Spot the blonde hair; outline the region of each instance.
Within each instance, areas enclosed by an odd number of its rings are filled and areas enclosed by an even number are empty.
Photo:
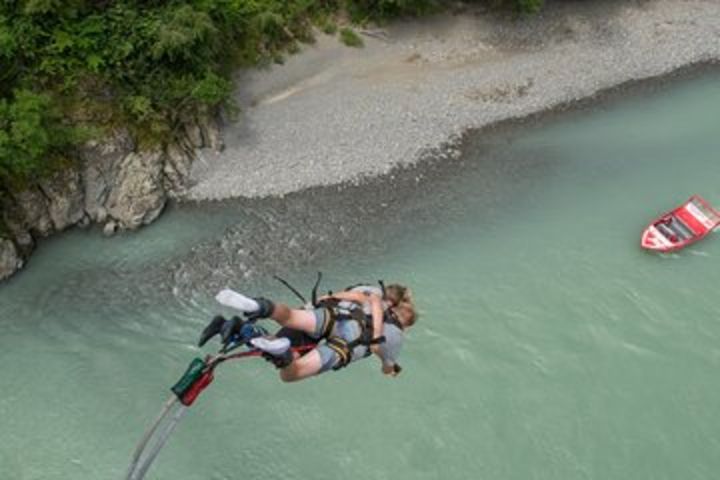
[[[385,297],[391,304],[396,306],[402,303],[408,303],[413,304],[412,294],[409,288],[399,284],[391,284],[385,287]]]
[[[418,315],[414,302],[411,290],[406,286],[399,284],[390,284],[385,287],[385,298],[394,310],[403,318],[402,323],[404,327],[410,327],[417,321]]]
[[[402,302],[393,308],[395,308],[402,319],[402,323],[404,327],[409,327],[413,326],[416,322],[418,318],[418,314],[413,304],[409,302]]]

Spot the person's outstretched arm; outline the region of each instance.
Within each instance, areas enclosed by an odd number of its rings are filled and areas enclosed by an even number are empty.
[[[321,301],[322,299],[333,298],[342,301],[348,301],[356,303],[362,305],[370,300],[371,297],[375,297],[380,300],[382,299],[379,295],[372,293],[367,293],[359,291],[340,291],[332,293],[332,295],[320,297]]]
[[[383,309],[381,297],[375,294],[370,294],[369,296],[373,326],[373,340],[380,339],[384,333],[383,329],[384,325],[383,320]],[[372,349],[382,360],[377,343],[371,346],[377,348]]]

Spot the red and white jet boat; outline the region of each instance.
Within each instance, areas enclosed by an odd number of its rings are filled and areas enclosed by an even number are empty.
[[[720,224],[720,213],[716,210],[706,201],[697,195],[693,195],[689,200],[682,205],[656,219],[643,231],[641,239],[641,247],[649,250],[663,252],[672,252],[683,248],[703,238],[711,232]]]

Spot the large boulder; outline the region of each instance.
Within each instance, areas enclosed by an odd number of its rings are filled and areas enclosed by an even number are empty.
[[[21,192],[13,194],[15,206],[15,216],[21,224],[20,227],[24,230],[30,231],[35,237],[43,237],[48,235],[54,230],[54,225],[48,207],[48,200],[39,187],[35,186],[27,189]]]
[[[0,237],[0,281],[6,279],[22,267],[24,262],[15,245],[12,241],[6,238]]]
[[[0,236],[1,237],[10,238],[14,239],[15,246],[21,256],[26,257],[31,253],[35,245],[35,240],[27,227],[23,213],[18,207],[11,195],[4,195],[0,197],[0,231],[4,232]]]
[[[210,149],[217,153],[223,152],[225,145],[222,133],[222,127],[218,117],[207,117],[203,122],[204,130],[203,135],[205,139],[205,147]]]
[[[187,187],[191,167],[195,157],[194,148],[190,145],[179,142],[175,142],[167,147],[164,161],[163,172],[165,176],[165,190],[176,195],[182,195]]]
[[[118,130],[101,142],[91,142],[86,145],[82,152],[84,167],[82,174],[84,187],[84,195],[85,211],[92,221],[99,223],[103,223],[107,217],[107,210],[105,206],[116,177],[116,172],[125,158],[135,150],[135,143],[129,133],[124,130]]]
[[[182,121],[183,126],[184,136],[187,142],[192,148],[197,149],[207,148],[219,153],[225,148],[222,132],[222,123],[220,117],[216,115],[205,114],[201,114],[196,117],[191,118],[187,118]]]
[[[203,136],[203,130],[200,125],[196,120],[186,120],[184,123],[185,136],[192,147],[198,149],[205,147],[205,140]]]
[[[205,121],[203,135],[205,139],[205,147],[210,149],[218,154],[223,151],[225,147],[220,125],[216,119],[210,118]]]
[[[140,153],[132,153],[126,156],[121,162],[106,202],[107,213],[125,229],[135,229],[156,219],[164,207],[167,199],[163,183],[163,169],[164,153],[158,150]]]
[[[81,168],[56,173],[53,177],[45,179],[21,192],[0,196],[0,224],[3,228],[0,238],[0,281],[21,267],[34,248],[37,239],[75,225],[86,226],[91,223],[104,224],[103,232],[108,236],[122,229],[134,229],[154,221],[165,207],[169,193],[182,194],[186,188],[196,148],[211,148],[218,151],[224,147],[217,119],[203,115],[185,124],[184,133],[177,141],[164,149],[136,152],[137,146],[130,134],[124,130],[117,130],[101,141],[88,142],[81,150]]]
[[[84,195],[79,172],[74,169],[69,169],[57,173],[48,179],[41,182],[40,187],[48,202],[47,211],[56,231],[61,231],[80,222],[85,217],[84,202]]]

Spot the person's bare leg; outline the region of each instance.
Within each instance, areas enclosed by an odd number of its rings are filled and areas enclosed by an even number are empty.
[[[279,370],[280,377],[283,382],[293,382],[301,380],[317,374],[320,370],[322,366],[321,358],[319,353],[317,350],[313,350],[301,357],[297,356],[290,364]]]
[[[292,328],[293,329],[302,331],[311,335],[315,333],[316,323],[315,313],[309,310],[293,309],[286,305],[279,303],[275,305],[271,315],[271,318],[277,322],[280,326]]]
[[[249,297],[230,289],[224,289],[215,296],[218,302],[226,306],[240,310],[250,315],[258,314],[262,317],[269,317],[273,319],[279,324],[293,329],[300,330],[309,334],[313,334],[315,329],[315,314],[311,311],[296,309],[292,309],[285,304],[280,303],[276,304],[266,299]]]

